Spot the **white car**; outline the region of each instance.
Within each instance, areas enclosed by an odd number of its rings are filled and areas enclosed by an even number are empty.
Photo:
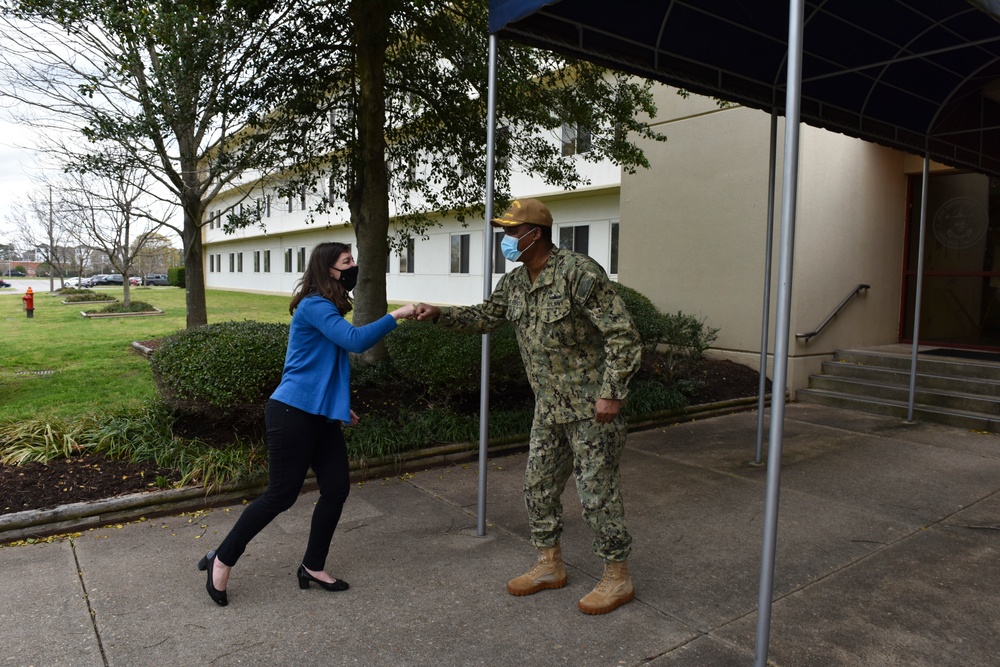
[[[79,287],[81,278],[76,277],[68,278],[63,281],[64,286],[69,287]]]

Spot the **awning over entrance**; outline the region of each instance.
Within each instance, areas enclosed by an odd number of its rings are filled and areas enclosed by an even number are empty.
[[[865,0],[807,0],[805,4],[800,116],[803,122],[932,158],[950,165],[1000,176],[1000,2],[996,0],[908,0],[872,2]],[[495,0],[491,3],[490,30],[506,37],[651,78],[695,92],[766,110],[784,107],[788,38],[788,3],[771,0],[756,2],[707,1],[589,0]]]
[[[739,3],[728,0],[619,0],[611,4],[602,0],[491,0],[491,33],[654,79],[699,93],[786,115],[773,382],[778,391],[786,384],[798,165],[799,123],[803,122],[925,156],[921,196],[915,320],[919,318],[929,159],[995,176],[1000,175],[1000,4],[997,0],[890,0],[874,3],[863,0],[765,0]],[[763,667],[767,662],[776,544],[785,401],[772,401],[755,665]],[[919,330],[914,332],[910,393],[911,416]],[[495,66],[495,38],[491,42],[491,71]]]

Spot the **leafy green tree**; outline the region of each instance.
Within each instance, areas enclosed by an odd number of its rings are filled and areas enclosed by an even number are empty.
[[[327,5],[339,19],[312,27],[300,37],[308,43],[332,42],[343,47],[330,62],[330,85],[322,102],[331,121],[313,136],[314,156],[296,163],[300,171],[288,182],[293,189],[323,193],[326,198],[316,211],[334,221],[345,207],[356,236],[358,253],[363,258],[355,302],[354,322],[371,322],[386,312],[385,260],[393,242],[401,248],[413,235],[420,235],[441,215],[452,214],[462,221],[483,214],[486,170],[486,139],[488,84],[488,12],[486,0],[333,0]],[[578,168],[578,158],[563,157],[560,136],[563,126],[584,129],[591,141],[581,159],[594,162],[609,159],[630,172],[649,165],[634,139],[665,140],[640,119],[656,115],[649,83],[515,44],[500,43],[496,187],[499,207],[510,197],[510,178],[513,171],[541,176],[552,185],[569,189],[586,183]],[[256,208],[248,216],[229,218],[233,227],[260,221]]]
[[[262,185],[277,186],[282,195],[317,193],[323,201],[314,211],[319,221],[352,223],[363,264],[356,296],[355,322],[366,324],[386,312],[384,264],[392,242],[403,243],[446,212],[464,220],[483,211],[487,100],[487,0],[183,0],[159,4],[132,0],[0,0],[1,29],[7,47],[0,54],[10,81],[0,94],[40,112],[44,123],[83,135],[91,144],[115,143],[130,153],[129,159],[149,170],[183,210],[182,238],[186,271],[188,327],[206,323],[201,232],[207,208],[222,191],[234,189],[252,198]],[[665,140],[640,120],[655,113],[648,83],[514,44],[500,44],[496,188],[499,207],[509,196],[512,171],[543,176],[548,183],[569,189],[585,183],[574,160],[562,157],[558,143],[544,139],[566,126],[590,135],[585,160],[611,159],[629,172],[648,163],[631,138]],[[76,169],[108,173],[104,150],[78,156]],[[227,230],[260,222],[259,208],[249,206],[228,216]]]

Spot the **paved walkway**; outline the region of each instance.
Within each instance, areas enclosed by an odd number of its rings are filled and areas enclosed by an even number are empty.
[[[233,525],[239,506],[88,531],[73,540],[0,549],[0,665],[163,666],[215,665],[536,666],[724,666],[753,664],[765,468],[752,466],[756,414],[744,413],[631,434],[623,466],[628,518],[637,544],[631,562],[638,598],[607,617],[585,617],[575,606],[601,573],[571,484],[566,494],[567,522],[563,543],[571,579],[565,588],[518,599],[505,594],[504,583],[532,563],[520,488],[524,454],[490,461],[487,537],[476,537],[476,467],[473,463],[355,486],[333,545],[328,569],[353,586],[346,594],[298,590],[294,574],[303,550],[314,493],[306,494],[252,543],[229,583],[230,606],[220,609],[209,600],[195,562]],[[1000,437],[807,405],[787,408],[770,658],[778,666],[982,666],[1000,664],[1000,494]]]

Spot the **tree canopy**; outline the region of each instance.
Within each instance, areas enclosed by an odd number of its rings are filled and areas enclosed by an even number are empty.
[[[302,36],[308,42],[325,40],[344,47],[330,60],[329,85],[315,104],[323,105],[327,118],[312,134],[310,159],[297,162],[299,170],[285,185],[325,195],[325,203],[317,207],[318,218],[334,222],[351,221],[363,260],[356,295],[354,322],[365,323],[380,317],[386,311],[385,262],[392,241],[400,247],[410,236],[420,234],[441,215],[452,215],[463,221],[484,211],[488,82],[488,8],[485,0],[391,0],[383,2],[340,0],[327,5],[338,18],[321,26],[338,32]],[[635,139],[665,140],[642,120],[656,115],[649,82],[516,44],[499,44],[497,160],[494,185],[500,207],[509,199],[512,172],[541,176],[551,185],[569,189],[585,184],[576,160],[562,156],[560,142],[548,140],[565,126],[585,129],[591,139],[590,149],[581,156],[586,161],[611,160],[628,171],[649,166]],[[252,207],[246,217],[230,216],[233,227],[260,221]]]
[[[73,131],[93,145],[75,157],[73,169],[108,173],[107,151],[92,148],[109,142],[129,151],[128,159],[148,170],[183,211],[182,235],[188,292],[188,326],[206,322],[201,234],[206,210],[221,193],[235,191],[254,198],[262,185],[276,182],[285,194],[309,191],[322,195],[313,215],[318,222],[351,223],[364,261],[355,297],[355,322],[366,323],[386,313],[385,262],[391,243],[420,233],[440,215],[455,215],[461,220],[483,213],[485,192],[488,40],[486,0],[185,0],[152,3],[135,0],[1,0],[3,37],[9,47],[0,56],[9,83],[1,94],[40,113],[33,121]],[[575,160],[562,157],[556,142],[545,139],[565,125],[586,130],[592,142],[583,160],[612,160],[627,170],[648,166],[635,138],[664,140],[641,120],[655,115],[649,83],[520,45],[500,43],[496,186],[500,206],[509,197],[512,172],[539,175],[556,187],[572,188],[584,184]],[[261,222],[252,206],[228,216],[228,230]]]

